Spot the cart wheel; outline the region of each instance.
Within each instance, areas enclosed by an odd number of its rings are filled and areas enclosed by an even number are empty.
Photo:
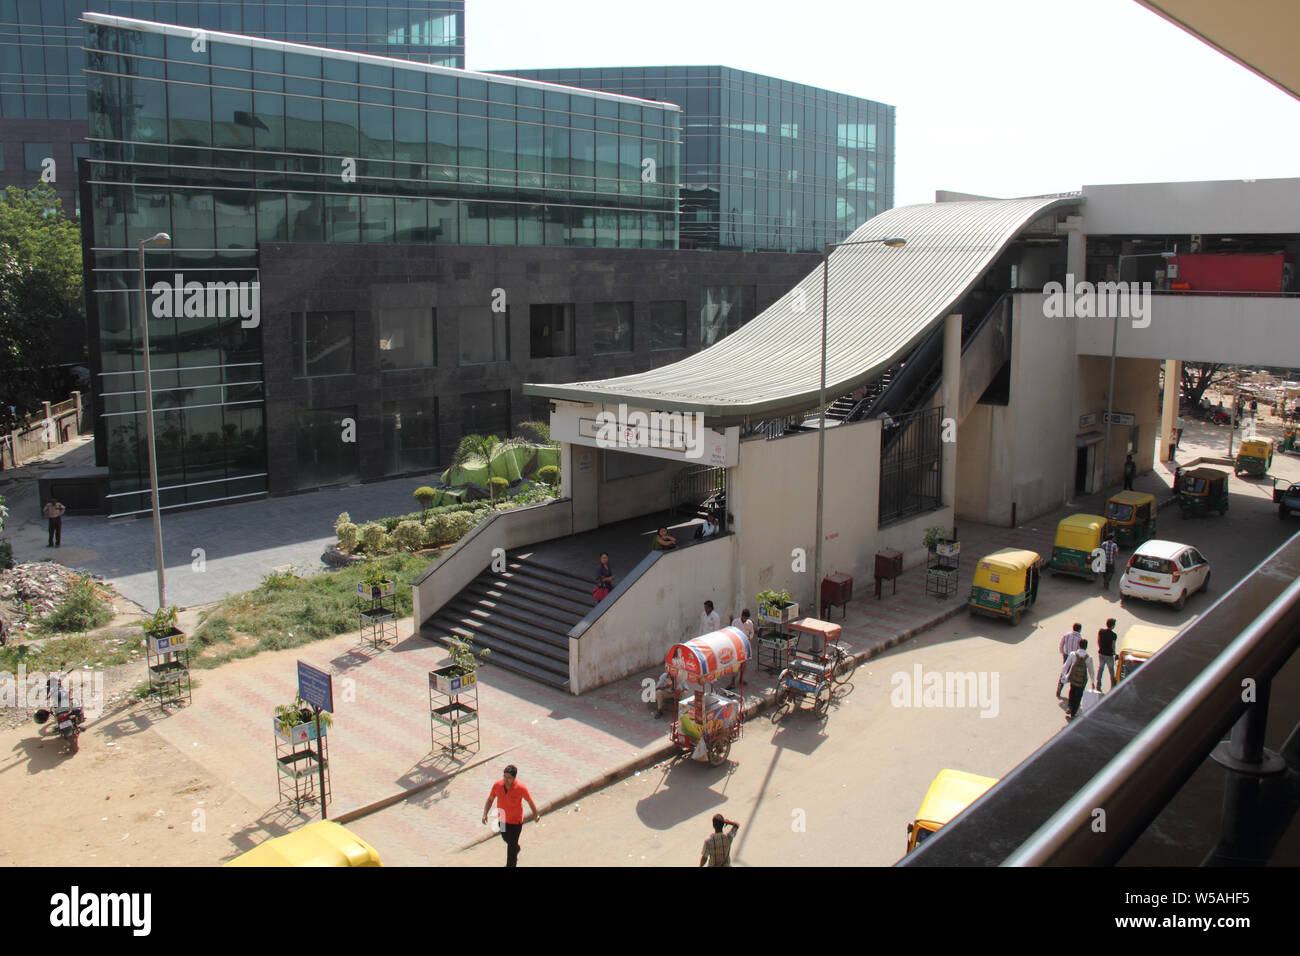
[[[830,682],[826,682],[819,686],[817,691],[813,709],[814,715],[820,718],[825,717],[828,711],[831,699],[831,689]]]
[[[834,683],[841,684],[849,682],[858,665],[858,661],[854,655],[850,653],[845,653],[841,659],[837,677]]]
[[[731,744],[730,740],[721,740],[710,745],[708,749],[708,761],[710,765],[715,767],[723,765],[728,759]]]
[[[788,689],[782,685],[778,685],[776,689],[774,709],[770,715],[770,719],[773,724],[778,723],[784,715],[785,707],[788,697]]]

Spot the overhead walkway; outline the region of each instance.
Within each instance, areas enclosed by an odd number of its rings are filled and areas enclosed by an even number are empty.
[[[1044,216],[1080,204],[1080,196],[1001,200],[968,201],[900,207],[878,215],[859,228],[846,243],[897,236],[907,241],[901,249],[874,244],[840,246],[829,256],[829,304],[826,393],[837,397],[874,383],[927,339],[1015,238]],[[819,404],[823,275],[819,267],[763,313],[713,346],[678,362],[647,372],[601,380],[560,384],[525,384],[525,394],[579,402],[618,404],[658,410],[703,413],[713,424],[737,424],[797,414]]]

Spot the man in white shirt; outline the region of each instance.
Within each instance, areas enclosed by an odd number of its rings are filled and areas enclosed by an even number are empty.
[[[1071,631],[1066,633],[1061,639],[1058,648],[1064,664],[1072,653],[1078,649],[1083,640],[1081,630],[1083,626],[1079,623],[1074,623]],[[1066,679],[1063,675],[1058,681],[1056,696],[1060,700],[1062,689]]]
[[[740,616],[731,622],[731,626],[735,627],[744,632],[752,643],[755,631],[753,622],[750,616],[750,612],[747,608],[742,611]]]
[[[700,616],[698,626],[698,636],[714,632],[721,628],[721,619],[714,609],[713,601],[704,601],[704,609]]]
[[[705,518],[700,537],[706,539],[715,535],[718,533],[718,526],[712,514]]]

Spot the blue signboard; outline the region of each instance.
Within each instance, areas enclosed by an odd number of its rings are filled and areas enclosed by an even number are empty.
[[[327,712],[333,712],[332,687],[332,676],[299,660],[297,664],[298,672],[298,694],[308,703]]]

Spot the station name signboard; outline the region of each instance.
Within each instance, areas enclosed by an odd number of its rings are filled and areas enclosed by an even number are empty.
[[[1136,417],[1134,413],[1107,412],[1109,413],[1103,413],[1103,420],[1105,424],[1112,425],[1131,426],[1136,423]]]

